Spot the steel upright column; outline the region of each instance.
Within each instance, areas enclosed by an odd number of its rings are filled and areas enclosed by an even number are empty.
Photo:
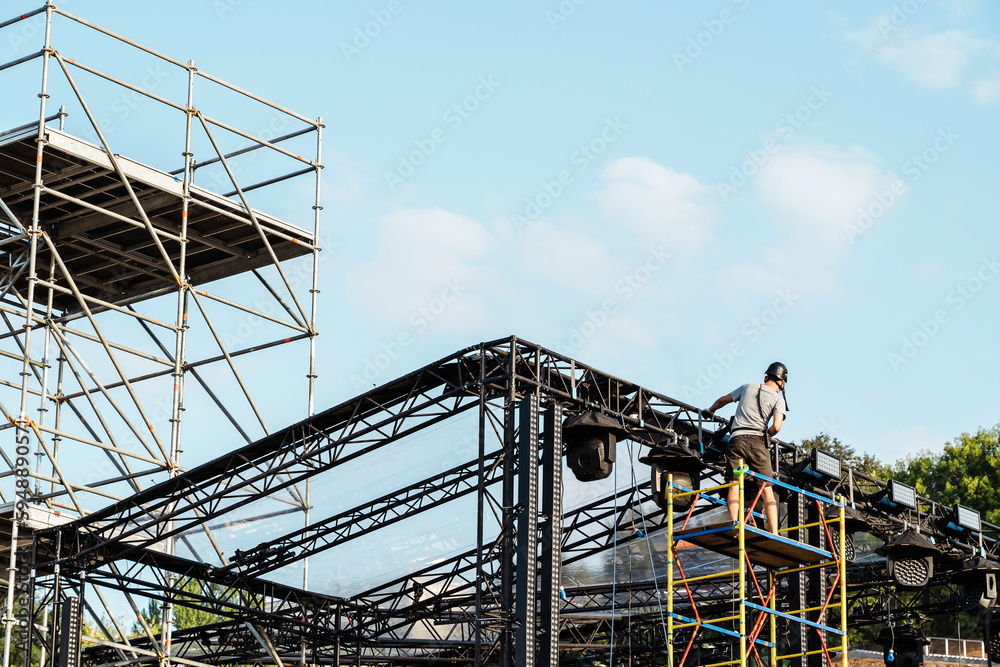
[[[838,565],[840,605],[840,624],[843,634],[841,640],[842,658],[840,667],[848,667],[847,606],[847,595],[846,528],[846,499],[840,495],[839,522],[838,531],[839,561]]]
[[[486,479],[485,459],[486,453],[485,444],[487,411],[485,385],[485,346],[480,344],[479,385],[478,448],[477,483],[477,536],[474,641],[474,667],[482,667],[483,611],[483,591],[485,583],[484,564],[484,530]]]
[[[674,615],[673,611],[674,593],[673,594],[674,580],[673,572],[674,566],[674,541],[673,498],[674,494],[673,487],[673,473],[668,474],[666,494],[667,500],[667,540],[668,544],[667,555],[667,626],[666,647],[668,658],[668,667],[674,667],[673,645],[674,623]]]
[[[547,597],[547,603],[542,603],[541,624],[543,634],[541,654],[538,664],[544,667],[559,667],[559,658],[562,545],[562,407],[556,403],[547,408],[544,414],[542,464],[543,475],[542,496],[542,513],[549,518],[542,528],[541,590]]]
[[[53,4],[50,0],[45,5],[46,18],[43,56],[38,135],[36,142],[36,157],[31,226],[28,231],[30,238],[26,313],[24,329],[23,362],[21,373],[21,391],[19,412],[15,424],[16,451],[15,470],[25,473],[15,477],[24,481],[24,486],[15,485],[14,509],[12,515],[6,605],[4,618],[5,632],[2,667],[10,667],[10,648],[14,619],[14,594],[17,587],[17,558],[19,530],[26,517],[27,505],[31,497],[30,484],[27,474],[29,469],[27,458],[31,421],[28,417],[29,379],[32,375],[30,355],[34,315],[33,305],[36,284],[38,279],[36,273],[39,236],[42,232],[40,226],[40,201],[43,185],[43,159],[46,136],[45,130],[46,106],[48,96],[48,78],[51,50],[51,32]],[[25,456],[20,455],[20,447],[25,447]]]
[[[745,503],[745,474],[737,474],[738,486],[738,520],[737,524],[738,536],[738,566],[739,598],[739,642],[740,650],[739,663],[741,667],[745,667],[747,647],[746,640],[746,584],[745,517],[744,507]],[[744,469],[744,462],[739,460],[739,467]]]
[[[521,400],[519,408],[518,467],[518,492],[516,584],[515,604],[516,614],[515,664],[519,667],[535,667],[537,627],[538,513],[538,456],[539,398],[536,392]]]
[[[504,407],[504,418],[502,496],[502,509],[503,515],[501,557],[501,610],[503,624],[500,641],[500,667],[511,667],[513,659],[513,644],[514,588],[513,584],[514,568],[514,521],[514,463],[515,439],[516,368],[518,351],[516,338],[511,338],[508,357],[508,389]]]

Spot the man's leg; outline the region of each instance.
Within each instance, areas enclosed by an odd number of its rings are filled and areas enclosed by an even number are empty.
[[[764,488],[763,493],[765,514],[767,519],[770,532],[774,534],[778,534],[778,505],[771,484],[768,483]]]

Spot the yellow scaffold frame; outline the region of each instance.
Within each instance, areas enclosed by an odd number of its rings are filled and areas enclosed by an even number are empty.
[[[673,475],[669,475],[666,493],[668,538],[669,542],[667,574],[667,642],[669,667],[683,667],[698,634],[703,629],[710,629],[739,640],[739,659],[715,663],[703,667],[721,667],[731,665],[743,667],[756,664],[777,667],[779,661],[819,654],[825,655],[828,667],[833,665],[827,641],[831,636],[839,637],[841,657],[840,667],[847,667],[847,652],[845,502],[843,496],[833,500],[763,475],[748,471],[741,461],[734,481],[699,490],[689,489],[673,483]],[[779,529],[779,536],[755,527],[752,518],[762,516],[752,510],[760,497],[760,491],[747,511],[745,499],[746,480],[748,476],[786,489],[815,501],[819,510],[820,521]],[[775,591],[777,577],[807,570],[836,567],[836,574],[826,598],[819,605],[785,612],[776,609]],[[701,618],[697,602],[688,585],[693,582],[728,577],[738,574],[738,614],[710,619]],[[676,546],[679,541],[688,541],[736,558],[736,568],[687,578],[677,557]],[[722,502],[705,494],[726,490],[738,486],[738,521],[686,528],[699,499]],[[780,617],[809,626],[819,634],[822,649],[778,656],[776,620]],[[834,543],[830,524],[836,524],[838,550],[828,550],[782,537],[781,533],[822,526],[829,545]],[[805,563],[775,567],[767,562],[768,544],[792,554],[806,554]],[[695,495],[680,528],[675,531],[673,506],[676,498]],[[674,608],[675,588],[680,586],[690,602],[693,617],[681,616]],[[694,628],[678,660],[675,655],[674,638],[675,630]],[[752,567],[754,563],[768,565],[768,591],[765,598]],[[831,607],[840,611],[840,628],[824,624],[825,614]],[[823,503],[839,508],[838,519],[824,519]],[[761,612],[752,629],[747,627],[748,609]],[[768,640],[759,638],[765,622],[769,625]],[[722,625],[738,620],[738,633]],[[768,648],[768,662],[764,661],[757,647]],[[752,536],[753,542],[748,550],[747,535]],[[748,572],[754,588],[748,590]],[[752,602],[754,592],[761,604]],[[678,569],[679,579],[674,574],[675,565]],[[838,600],[832,599],[839,589]]]

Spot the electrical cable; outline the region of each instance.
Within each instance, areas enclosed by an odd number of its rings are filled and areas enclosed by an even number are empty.
[[[661,626],[664,636],[665,645],[669,651],[667,644],[667,632],[664,615],[662,599],[660,591],[648,533],[646,526],[646,520],[641,500],[639,505],[642,528],[642,537],[644,538],[647,548],[657,601]],[[635,473],[634,459],[632,453],[631,439],[628,442],[628,448],[630,460],[633,489],[638,490],[638,485]],[[668,544],[668,549],[672,546]],[[667,594],[672,595],[672,591]]]

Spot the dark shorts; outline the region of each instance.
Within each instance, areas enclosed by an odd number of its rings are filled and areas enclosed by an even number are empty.
[[[730,438],[726,452],[727,478],[731,480],[735,478],[732,471],[738,467],[740,458],[754,472],[773,478],[773,471],[767,444],[763,435],[751,434],[737,434]]]

